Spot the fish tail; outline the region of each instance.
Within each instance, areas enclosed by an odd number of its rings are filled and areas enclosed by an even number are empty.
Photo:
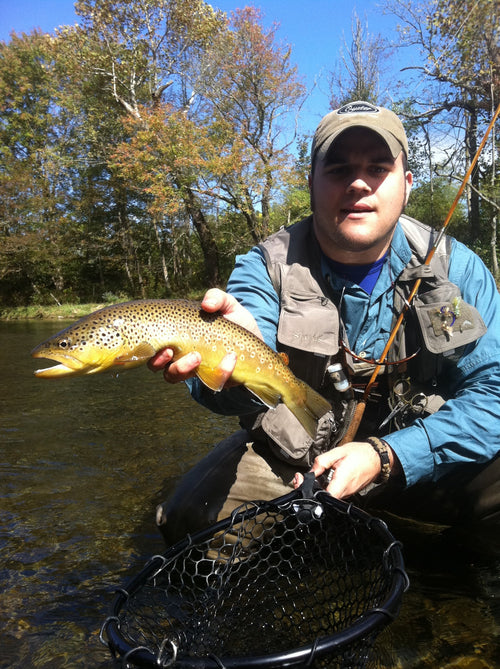
[[[331,405],[324,397],[314,390],[304,382],[300,382],[300,387],[296,390],[299,392],[292,392],[287,397],[283,397],[284,402],[288,408],[295,416],[303,426],[313,440],[316,435],[318,420],[331,409]]]

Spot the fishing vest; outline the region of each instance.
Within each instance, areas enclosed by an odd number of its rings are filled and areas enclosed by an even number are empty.
[[[280,314],[277,333],[277,349],[287,355],[292,372],[330,400],[333,408],[319,422],[316,438],[312,439],[285,405],[240,418],[242,425],[251,432],[254,438],[268,442],[280,458],[310,467],[316,455],[338,444],[348,427],[360,394],[352,391],[371,375],[375,366],[351,357],[344,326],[332,297],[332,291],[322,272],[321,251],[313,230],[311,216],[287,228],[283,228],[260,244],[272,283],[280,300]],[[394,325],[417,279],[421,279],[421,284],[387,357],[387,362],[391,363],[416,355],[407,364],[382,366],[380,391],[374,393],[376,408],[374,420],[363,420],[359,432],[364,436],[377,434],[376,421],[389,412],[387,405],[388,390],[403,367],[406,379],[410,375],[414,392],[425,392],[427,414],[436,411],[447,398],[437,383],[443,366],[459,359],[466,344],[476,341],[487,330],[475,307],[463,302],[459,288],[448,280],[448,260],[451,249],[451,239],[445,235],[439,243],[429,265],[423,264],[439,233],[429,227],[403,214],[400,221],[412,253],[410,261],[394,283]],[[350,382],[348,393],[340,389],[338,373],[330,373],[340,365]]]

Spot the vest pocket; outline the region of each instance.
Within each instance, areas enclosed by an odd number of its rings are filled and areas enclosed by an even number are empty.
[[[447,353],[471,343],[477,340],[485,333],[487,329],[477,309],[471,305],[464,302],[458,297],[450,301],[442,301],[429,304],[415,304],[414,309],[426,349],[432,353],[437,354]]]
[[[313,441],[296,418],[284,404],[279,404],[275,409],[267,411],[262,420],[261,426],[266,434],[271,440],[270,445],[281,452],[275,453],[284,460],[302,461],[308,454]]]
[[[331,441],[335,423],[332,412],[325,414],[318,422],[318,430],[314,440],[309,436],[296,418],[284,404],[280,404],[274,409],[268,410],[263,416],[260,428],[265,434],[267,443],[277,457],[296,466],[310,467],[316,455],[327,450],[332,447]]]
[[[277,336],[280,343],[288,347],[311,353],[327,356],[335,355],[339,349],[339,318],[337,310],[331,301],[327,298],[293,292],[282,296],[282,303]]]

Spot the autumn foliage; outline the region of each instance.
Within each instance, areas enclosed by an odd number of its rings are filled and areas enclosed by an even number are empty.
[[[0,48],[0,305],[52,301],[100,301],[105,296],[150,297],[198,293],[210,285],[224,285],[237,253],[243,252],[279,227],[308,214],[307,173],[307,140],[296,133],[296,117],[307,96],[305,86],[292,61],[291,46],[278,41],[276,24],[266,29],[261,13],[249,6],[228,16],[202,0],[78,0],[79,25],[62,27],[53,36],[36,32],[13,36]],[[461,54],[455,69],[461,85],[474,64],[471,77],[478,118],[477,130],[490,109],[495,78],[484,69],[493,56],[484,52],[479,65],[469,45],[474,25],[458,46]],[[435,3],[435,13],[427,16],[442,44],[456,36],[459,15]],[[446,63],[443,55],[438,58],[441,77]]]

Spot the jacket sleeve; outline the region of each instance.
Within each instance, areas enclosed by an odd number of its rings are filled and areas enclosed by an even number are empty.
[[[235,266],[228,282],[227,291],[252,313],[255,319],[266,344],[276,351],[276,340],[279,315],[279,299],[270,279],[262,252],[258,247],[253,247],[247,254],[236,257]],[[236,387],[217,392],[210,391],[198,378],[188,380],[187,384],[194,399],[207,408],[217,413],[228,415],[242,415],[256,411],[263,404],[251,392],[241,387]]]
[[[447,380],[452,392],[451,397],[435,414],[415,421],[411,426],[384,438],[391,446],[399,458],[405,474],[407,486],[422,480],[437,480],[460,464],[486,462],[498,454],[500,449],[500,296],[493,278],[478,256],[455,240],[450,257],[449,279],[460,288],[464,301],[476,306],[488,329],[478,341],[466,348],[464,354],[450,373]]]

